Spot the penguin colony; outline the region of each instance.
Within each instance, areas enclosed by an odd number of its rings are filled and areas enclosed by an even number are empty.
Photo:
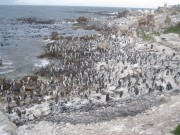
[[[125,36],[115,35],[110,33],[106,35],[92,35],[80,37],[62,37],[58,40],[48,44],[46,47],[45,52],[41,57],[47,57],[52,59],[51,63],[36,73],[37,75],[45,77],[50,79],[43,81],[36,76],[27,76],[20,80],[13,80],[1,79],[0,93],[2,98],[6,101],[6,109],[9,114],[13,116],[15,115],[18,117],[12,121],[18,125],[22,124],[19,120],[23,119],[27,114],[26,109],[35,104],[40,104],[49,101],[49,105],[52,111],[65,112],[68,105],[77,105],[89,103],[94,103],[98,102],[102,103],[112,101],[120,100],[129,97],[135,98],[136,97],[143,94],[160,93],[171,91],[178,89],[180,84],[180,58],[178,50],[172,49],[168,52],[167,47],[157,51],[156,45],[152,43],[134,43],[133,37],[124,35]]]

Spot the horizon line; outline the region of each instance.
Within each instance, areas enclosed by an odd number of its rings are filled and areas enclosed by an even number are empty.
[[[17,4],[3,4],[1,5],[0,3],[0,6],[53,6],[51,7],[55,6],[59,6],[70,7],[98,7],[102,8],[100,7],[105,8],[134,8],[149,9],[155,9],[161,6],[155,7],[123,7],[109,6],[110,7],[106,6],[96,6],[88,5],[90,6],[86,5],[87,6],[83,5],[39,5],[31,4],[33,5],[27,4],[25,5],[21,4],[23,5],[19,4],[21,5]]]

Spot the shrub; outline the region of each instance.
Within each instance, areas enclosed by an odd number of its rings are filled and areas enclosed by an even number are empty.
[[[169,27],[164,30],[164,34],[171,33],[173,33],[180,34],[180,23],[177,24],[177,25]]]
[[[142,37],[144,41],[147,41],[154,40],[154,37],[152,35],[143,33]]]
[[[175,128],[176,129],[171,132],[171,133],[175,135],[180,135],[180,125],[179,125]]]

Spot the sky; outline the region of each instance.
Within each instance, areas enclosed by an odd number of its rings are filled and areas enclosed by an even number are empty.
[[[132,7],[139,8],[137,7],[152,8],[156,8],[159,6],[163,6],[165,2],[166,3],[169,5],[180,4],[180,0],[0,0],[0,5],[56,5],[73,6],[94,6],[111,7]]]

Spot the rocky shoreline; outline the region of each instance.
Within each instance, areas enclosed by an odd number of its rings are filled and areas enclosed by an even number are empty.
[[[134,116],[152,107],[168,102],[169,97],[175,94],[179,94],[180,76],[179,60],[180,62],[179,45],[180,42],[178,34],[163,34],[163,28],[177,25],[180,21],[180,11],[166,8],[162,10],[152,11],[124,11],[115,16],[104,19],[79,17],[76,21],[73,27],[80,28],[97,30],[99,34],[83,36],[59,36],[57,32],[53,32],[50,38],[53,42],[48,44],[45,48],[45,53],[38,58],[48,58],[52,61],[48,66],[44,67],[33,75],[27,76],[17,81],[15,80],[0,79],[1,89],[1,96],[10,120],[19,127],[27,124],[34,124],[43,120],[59,124],[61,123],[84,124],[97,123],[114,119],[121,117]],[[45,23],[43,20],[29,19],[20,21],[36,22]],[[47,23],[51,23],[49,19]],[[42,77],[45,79],[40,79]]]

